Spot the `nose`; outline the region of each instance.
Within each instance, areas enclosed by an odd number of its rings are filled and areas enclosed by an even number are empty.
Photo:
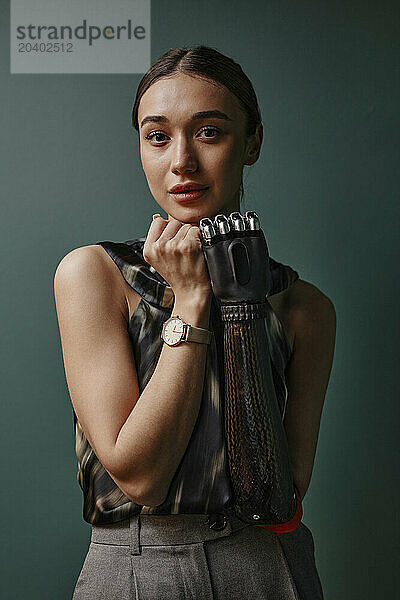
[[[176,174],[187,172],[194,172],[197,168],[197,159],[195,155],[195,151],[190,140],[182,135],[177,139],[172,151],[171,166],[171,171]]]

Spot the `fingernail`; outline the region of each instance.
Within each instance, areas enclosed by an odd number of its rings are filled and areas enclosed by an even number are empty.
[[[161,217],[162,216],[158,213],[156,213],[152,215],[153,219],[154,220],[157,216]]]

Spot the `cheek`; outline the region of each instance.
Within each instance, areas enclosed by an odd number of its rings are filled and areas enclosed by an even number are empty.
[[[220,154],[214,164],[215,171],[224,181],[230,187],[235,188],[239,184],[241,179],[243,166],[241,154],[237,146],[227,148],[226,151]]]
[[[227,144],[217,149],[216,156],[214,157],[218,162],[219,167],[225,171],[229,172],[233,169],[238,169],[239,171],[242,166],[242,160],[241,149],[239,143],[234,139],[230,139]]]
[[[140,155],[143,169],[145,173],[147,179],[149,183],[151,182],[154,187],[157,183],[161,183],[159,175],[164,170],[163,163],[160,159],[150,152],[141,151]]]

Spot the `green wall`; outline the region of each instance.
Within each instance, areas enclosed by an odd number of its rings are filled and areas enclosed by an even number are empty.
[[[302,278],[313,283],[332,299],[338,313],[335,359],[324,408],[313,476],[304,504],[304,520],[314,532],[316,559],[327,600],[394,598],[399,589],[395,560],[398,490],[398,343],[399,335],[397,262],[399,142],[399,55],[395,53],[399,31],[398,8],[388,2],[318,1],[207,1],[157,0],[152,3],[152,60],[172,46],[209,44],[238,61],[254,84],[265,124],[261,159],[245,173],[245,209],[259,212],[272,256],[296,268]],[[141,75],[9,75],[9,3],[1,0],[0,129],[2,312],[2,524],[1,597],[7,599],[69,599],[87,550],[91,527],[82,520],[82,495],[76,480],[72,411],[65,380],[53,294],[53,275],[58,262],[71,249],[101,240],[124,241],[144,234],[156,209],[141,168],[136,132],[130,128],[131,105]]]

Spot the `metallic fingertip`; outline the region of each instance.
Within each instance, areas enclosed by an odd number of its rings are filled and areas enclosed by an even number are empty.
[[[229,217],[230,221],[231,221],[233,226],[233,230],[238,231],[244,231],[245,229],[245,222],[242,216],[239,212],[235,211],[237,212],[232,212]]]
[[[246,211],[245,216],[248,222],[250,230],[259,230],[260,228],[260,221],[258,216],[256,212],[254,211]]]
[[[212,220],[208,218],[202,218],[199,223],[199,225],[201,232],[203,236],[206,240],[211,240],[216,234]]]
[[[215,217],[214,221],[215,225],[218,230],[220,234],[225,235],[230,232],[230,226],[229,222],[227,218],[224,214],[219,214]]]

